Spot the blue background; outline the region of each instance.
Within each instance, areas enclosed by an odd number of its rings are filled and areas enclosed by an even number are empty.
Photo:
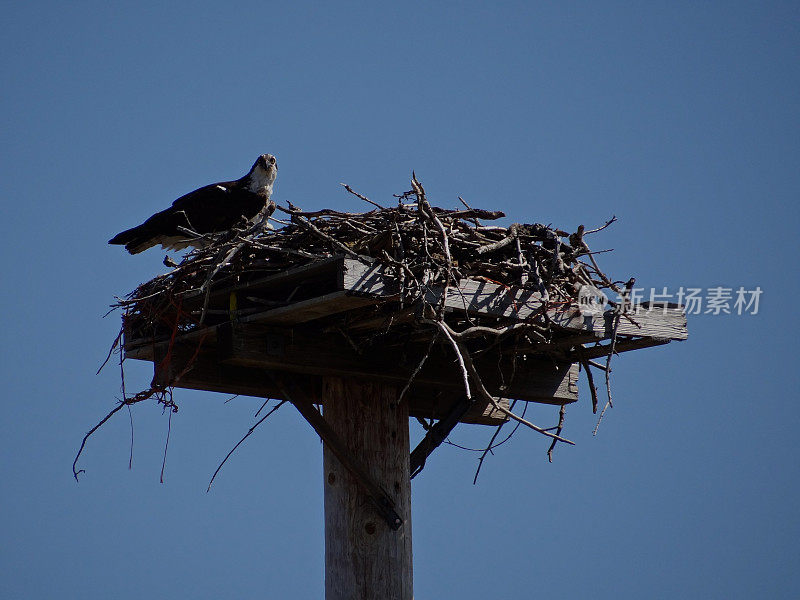
[[[413,485],[416,598],[757,598],[800,598],[798,490],[798,373],[796,356],[800,166],[800,11],[797,3],[302,3],[73,3],[16,3],[3,4],[0,112],[2,127],[2,361],[0,594],[4,598],[320,598],[324,589],[321,443],[292,407],[280,409],[229,461],[209,495],[204,489],[218,462],[251,424],[258,400],[178,390],[164,484],[158,484],[168,418],[153,404],[136,405],[134,469],[128,470],[130,422],[123,410],[90,440],[80,465],[88,471],[76,485],[69,468],[81,438],[119,397],[119,372],[113,364],[94,375],[119,327],[118,313],[102,319],[109,303],[164,269],[157,250],[133,258],[105,241],[203,183],[240,177],[260,152],[276,153],[281,167],[274,199],[310,208],[369,209],[339,188],[340,181],[385,204],[405,189],[414,168],[435,204],[454,208],[459,195],[475,206],[504,210],[511,221],[552,223],[564,229],[599,226],[614,213],[621,220],[591,240],[607,272],[645,286],[763,288],[759,315],[690,316],[690,341],[620,356],[614,374],[616,404],[595,436],[585,383],[579,404],[568,407],[566,433],[578,446],[557,448],[553,465],[546,462],[547,439],[524,430],[490,457],[474,487],[475,454],[443,446]],[[128,390],[136,391],[150,383],[147,363],[127,363]],[[492,430],[472,426],[453,433],[458,443],[481,444]],[[543,425],[555,424],[557,410],[533,405],[527,414]]]

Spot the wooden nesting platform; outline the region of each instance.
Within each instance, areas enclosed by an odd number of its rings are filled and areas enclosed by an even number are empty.
[[[338,256],[260,278],[217,283],[206,297],[205,291],[190,292],[181,299],[178,310],[198,321],[204,312],[203,326],[177,329],[167,324],[142,330],[135,319],[125,320],[125,357],[155,362],[155,382],[176,387],[276,398],[282,398],[269,372],[290,378],[312,398],[320,398],[321,377],[331,375],[394,383],[402,390],[428,349],[432,330],[416,327],[416,307],[400,306],[400,284],[392,269],[373,261]],[[497,327],[526,320],[545,311],[557,331],[550,344],[497,342],[476,348],[474,362],[488,391],[507,406],[509,399],[560,405],[577,401],[578,363],[609,354],[615,315],[584,316],[575,308],[546,307],[539,292],[505,286],[488,280],[466,279],[446,290],[446,320],[469,320],[475,324]],[[441,420],[463,393],[463,379],[451,347],[440,339],[407,392],[410,416]],[[617,328],[616,353],[687,339],[686,317],[682,306],[639,304],[622,317]],[[461,422],[497,424],[506,417],[480,401],[461,418]],[[444,286],[433,286],[424,298],[433,307],[439,304]],[[391,324],[390,335],[379,335]]]

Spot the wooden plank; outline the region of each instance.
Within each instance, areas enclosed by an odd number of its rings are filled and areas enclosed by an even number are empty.
[[[240,317],[238,321],[242,323],[275,323],[288,325],[307,322],[335,314],[339,314],[380,302],[393,300],[399,291],[397,280],[388,268],[378,263],[366,263],[356,260],[340,257],[290,270],[261,280],[258,285],[284,285],[288,280],[299,281],[308,274],[330,271],[334,276],[330,286],[338,288],[322,295],[304,299],[290,304]],[[476,316],[500,317],[523,320],[539,313],[543,307],[541,295],[536,291],[502,286],[491,282],[466,279],[447,291],[446,306],[450,311],[464,311]],[[688,337],[685,312],[682,307],[638,305],[629,315],[621,318],[617,334],[630,336],[682,340]],[[548,318],[566,332],[596,335],[600,339],[612,337],[615,316],[610,310],[601,316],[581,315],[576,307],[564,309],[548,308]],[[441,286],[426,291],[425,300],[434,305],[441,301],[442,290]],[[136,344],[126,340],[126,350],[134,353]],[[253,293],[252,283],[238,291]],[[141,349],[142,357],[149,351]]]
[[[453,310],[463,310],[475,314],[486,314],[523,319],[540,310],[542,305],[541,295],[537,292],[515,288],[511,288],[486,281],[466,279],[460,281],[458,286],[448,289],[446,307]],[[399,285],[395,276],[391,270],[380,264],[366,265],[350,258],[344,260],[343,266],[345,274],[342,282],[343,288],[355,293],[377,296],[393,296],[399,293]],[[424,294],[425,301],[436,306],[441,300],[443,286],[434,286]]]
[[[619,353],[646,348],[664,345],[672,341],[668,339],[650,338],[626,339],[618,339],[614,347],[615,353]],[[567,359],[580,360],[581,355],[588,359],[592,359],[607,356],[611,351],[611,342],[601,345],[585,347],[578,353],[573,353],[568,355]]]
[[[230,285],[218,288],[212,288],[210,295],[211,299],[218,298],[227,299],[231,292],[247,291],[249,293],[256,289],[272,287],[281,287],[293,282],[302,281],[326,272],[335,273],[339,272],[343,269],[342,258],[337,256],[311,262],[307,264],[298,266],[250,281],[243,285]],[[204,300],[206,291],[194,290],[186,293],[184,300],[199,298]]]
[[[458,285],[448,289],[445,306],[452,310],[459,310],[476,315],[488,315],[523,320],[541,312],[543,305],[542,295],[537,291],[505,286],[487,281],[468,279],[462,279]],[[682,307],[638,305],[630,314],[630,320],[622,317],[618,330],[618,334],[665,338],[679,340],[688,338],[685,313]],[[377,296],[392,296],[399,292],[394,276],[384,267],[376,264],[366,265],[351,259],[343,259],[345,274],[342,284],[345,289],[355,293]],[[605,337],[611,337],[615,315],[610,310],[600,317],[582,316],[576,307],[563,310],[551,308],[547,312],[552,321],[564,329],[576,331],[593,331]],[[425,301],[435,306],[441,301],[442,287],[437,285],[425,293]]]
[[[247,323],[270,323],[293,324],[302,323],[376,303],[377,299],[356,296],[344,291],[337,291],[322,296],[313,298],[244,317],[240,318],[238,322]]]
[[[479,398],[473,398],[473,404],[461,418],[461,422],[474,424],[495,425],[508,420],[506,414],[496,408],[490,403],[486,402]],[[510,409],[510,402],[508,398],[500,397],[496,399],[499,406],[506,409]],[[411,395],[411,402],[417,412],[419,404],[419,393]],[[438,419],[443,415],[437,415]],[[566,404],[570,402],[562,402]]]
[[[460,281],[457,287],[449,288],[445,304],[446,308],[457,311],[464,311],[470,314],[479,315],[488,315],[523,320],[540,312],[543,305],[541,294],[537,291],[501,286],[490,282],[466,279]],[[442,288],[438,286],[433,288],[425,294],[425,300],[430,304],[436,306],[441,302]]]
[[[617,331],[617,335],[624,335],[674,340],[684,340],[688,338],[687,320],[684,308],[649,308],[638,305],[631,311],[621,317]],[[577,330],[592,331],[602,334],[603,338],[610,339],[613,335],[615,314],[609,310],[600,317],[583,316],[575,309],[568,311],[551,314],[551,319],[560,326],[569,329]]]
[[[464,394],[463,388],[459,390],[428,387],[413,384],[406,395],[408,396],[411,416],[431,420],[438,420],[444,418],[452,407],[454,400]],[[476,400],[460,420],[464,423],[486,425],[499,425],[507,420],[506,415],[492,406],[491,404],[480,399]],[[498,404],[507,409],[511,406],[508,398],[497,398]]]
[[[345,257],[342,262],[342,269],[339,284],[341,290],[346,290],[352,293],[383,297],[397,295],[400,291],[399,281],[392,270],[377,262],[365,262]]]
[[[178,388],[208,391],[234,395],[244,395],[265,398],[281,398],[281,393],[267,373],[262,370],[250,369],[238,366],[222,364],[216,358],[215,352],[201,352],[196,355],[196,346],[177,343],[172,350],[169,363],[166,367],[159,368],[166,352],[166,347],[157,347],[154,361],[154,382],[161,385],[172,385]],[[175,383],[174,378],[191,364],[191,368]],[[307,380],[310,384],[314,380]]]
[[[272,328],[255,330],[251,327],[227,325],[218,331],[220,359],[227,364],[327,376],[339,375],[406,384],[425,351],[425,346],[407,349],[405,362],[397,351],[359,354],[339,337],[296,328]],[[493,396],[554,404],[570,403],[577,400],[577,371],[572,373],[570,364],[526,357],[518,358],[516,366],[511,365],[515,357],[503,357],[491,352],[475,359],[487,389]],[[415,385],[461,390],[463,382],[452,355],[443,346],[432,353],[425,365],[415,378]],[[513,371],[514,378],[509,385],[504,385],[504,376],[509,380]]]
[[[285,306],[237,318],[238,323],[253,323],[291,325],[306,322],[327,316],[375,304],[379,300],[372,298],[353,295],[344,291],[337,291],[326,295],[301,301]],[[126,354],[129,358],[148,360],[153,354],[153,345],[167,342],[169,337],[165,336],[157,340],[139,339],[129,339],[126,332],[124,343]],[[216,336],[218,325],[185,333],[180,336],[183,341],[200,338],[209,334]]]
[[[221,363],[214,348],[209,348],[195,356],[197,347],[193,344],[185,345],[179,342],[174,347],[168,368],[160,373],[158,369],[159,362],[164,358],[166,346],[156,347],[156,359],[154,363],[154,382],[167,386],[177,374],[183,372],[193,358],[192,368],[186,372],[178,382],[173,382],[173,386],[180,389],[190,389],[215,392],[231,395],[241,395],[265,398],[285,399],[266,370]],[[407,394],[411,416],[432,419],[441,419],[452,402],[452,395],[431,387],[413,386]],[[307,397],[314,398],[321,404],[321,378],[311,375],[280,372],[281,380],[290,381],[293,389],[301,389]],[[497,425],[507,418],[491,406],[477,405],[461,420],[466,423],[489,425]],[[500,399],[499,403],[508,408],[508,399]]]

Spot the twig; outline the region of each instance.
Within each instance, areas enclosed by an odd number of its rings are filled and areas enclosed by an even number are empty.
[[[130,429],[129,467],[131,471],[134,451],[134,426],[132,412],[132,410],[129,403],[127,407],[129,415]],[[122,395],[122,398],[127,398],[124,367],[125,355],[123,351],[120,351],[119,356],[120,378],[120,387]]]
[[[132,463],[134,451],[134,425],[133,421],[132,410],[128,403],[127,407],[129,415],[130,429],[130,440],[129,463],[129,470],[133,469],[132,468]]]
[[[354,195],[360,199],[382,210],[385,208],[379,204],[356,192],[348,185],[344,183],[340,183],[348,192]]]
[[[597,228],[590,230],[585,230],[584,235],[592,234],[601,231],[609,226],[617,220],[616,216],[612,216],[612,218],[608,220],[605,224]]]
[[[162,461],[161,471],[160,476],[160,483],[163,484],[164,482],[164,473],[171,431],[171,418],[173,414],[173,410],[169,410],[168,417],[168,429],[165,444],[164,453]]]
[[[122,401],[113,409],[96,425],[84,436],[78,452],[73,462],[72,468],[73,470],[73,476],[77,482],[79,479],[79,474],[85,473],[85,469],[76,470],[76,466],[80,456],[82,453],[86,443],[90,436],[95,432],[117,412],[124,406],[126,405],[126,401]]]
[[[477,248],[476,251],[479,254],[486,254],[503,248],[511,244],[516,240],[518,233],[518,224],[512,224],[509,230],[509,235],[508,235],[500,241]]]
[[[96,372],[96,375],[99,374],[108,362],[114,351],[118,346],[122,338],[124,332],[124,328],[121,328],[119,333],[115,339],[104,361],[101,365]]]
[[[476,448],[467,447],[454,442],[448,439],[445,443],[460,449],[475,452],[485,453],[490,451],[490,447]],[[511,432],[508,433],[505,438],[499,442],[491,444],[491,451],[508,442],[516,432],[521,423],[515,422],[514,427]],[[528,407],[529,403],[525,402],[521,416],[524,417]],[[497,426],[498,428],[503,426],[507,421],[504,422]],[[516,400],[512,404],[511,409],[516,404]]]
[[[603,408],[593,431],[593,435],[596,435],[604,415],[607,409],[613,406],[610,379],[612,358],[615,353],[618,329],[621,317],[626,315],[628,300],[628,296],[635,283],[635,278],[631,277],[625,284],[624,290],[621,294],[622,298],[621,306],[616,311],[609,352],[606,359],[605,372],[605,378],[607,394],[607,401]]]
[[[600,370],[604,371],[606,370],[606,366],[595,361],[591,360],[586,360],[587,364],[592,366]]]
[[[592,362],[584,358],[581,353],[580,361],[586,374],[587,380],[589,384],[592,404],[592,410],[593,414],[597,414],[598,401],[597,390],[594,381],[590,366]],[[605,367],[602,368],[606,371]]]
[[[208,493],[217,475],[227,460],[245,440],[254,432],[257,427],[286,402],[286,400],[282,400],[264,415],[258,422],[254,424],[229,452],[217,468],[212,476],[207,488],[207,493]]]
[[[424,189],[412,171],[412,186],[418,199],[418,204],[421,213],[434,222],[442,237],[442,244],[445,257],[445,281],[441,299],[439,313],[443,314],[447,301],[447,293],[452,281],[452,259],[449,246],[449,242],[447,233],[441,221],[431,207],[426,198]]]
[[[469,210],[471,211],[472,209],[463,199],[461,196],[458,196],[459,201]],[[476,228],[481,226],[479,225],[481,225],[477,217],[473,217],[473,222]]]
[[[398,397],[397,404],[401,404],[400,403],[412,384],[415,378],[429,357],[433,347],[438,338],[439,330],[437,330],[431,338],[425,353],[415,369],[412,373],[403,389]]]
[[[493,453],[492,451],[495,447],[494,442],[504,426],[509,421],[505,421],[497,426],[486,447],[480,456],[478,465],[473,480],[473,485],[475,485],[485,459],[489,453]],[[520,423],[516,423],[515,428],[519,426]],[[509,408],[513,409],[513,405]]]
[[[338,240],[323,232],[308,220],[303,217],[293,213],[292,218],[293,221],[308,229],[321,238],[327,241],[336,248],[355,258],[362,259],[363,257]],[[279,209],[284,210],[280,206]]]
[[[470,377],[465,362],[465,358],[462,353],[459,345],[453,337],[451,330],[441,321],[437,320],[432,322],[436,325],[449,341],[455,352],[462,374],[465,390],[466,399],[472,399],[469,381]]]
[[[444,322],[436,321],[444,334],[448,337],[456,351],[457,357],[464,372],[468,372],[469,376],[482,398],[487,401],[498,411],[504,414],[508,417],[544,435],[558,440],[574,446],[574,442],[553,434],[546,430],[522,418],[500,404],[497,401],[485,388],[472,360],[470,353],[462,342],[457,340],[452,337],[452,331]],[[470,397],[469,392],[467,397]]]
[[[566,404],[561,404],[559,412],[559,419],[556,431],[556,435],[560,435],[562,431],[565,417]],[[552,464],[552,454],[558,440],[554,438],[547,452],[548,460]]]

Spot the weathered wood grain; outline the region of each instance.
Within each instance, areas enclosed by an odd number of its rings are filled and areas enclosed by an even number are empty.
[[[453,310],[461,310],[474,315],[486,315],[523,320],[541,312],[543,307],[542,295],[537,291],[505,286],[487,281],[464,279],[447,291],[446,307]],[[621,318],[617,334],[643,336],[679,340],[688,338],[685,311],[680,307],[638,305],[628,316]],[[351,259],[343,259],[342,267],[344,271],[342,282],[343,289],[355,293],[373,296],[392,296],[398,293],[396,279],[387,268],[377,264],[367,265]],[[564,310],[550,308],[547,312],[550,319],[564,329],[579,332],[592,331],[607,337],[612,335],[615,315],[610,311],[601,316],[594,317],[581,315],[575,307]],[[433,305],[440,303],[443,291],[440,285],[426,292],[424,300]]]
[[[336,291],[325,295],[301,301],[281,307],[240,318],[239,322],[245,323],[249,322],[256,323],[276,323],[289,324],[302,323],[376,303],[377,299],[353,295],[344,291]]]
[[[408,350],[403,356],[397,348],[389,350],[359,354],[345,342],[333,335],[327,335],[298,328],[263,328],[259,330],[230,324],[218,330],[220,360],[228,364],[325,376],[342,375],[405,385],[425,351],[424,347]],[[500,356],[492,352],[475,359],[486,387],[493,396],[553,404],[565,404],[577,400],[577,366],[529,357],[519,357],[513,366],[514,357]],[[415,385],[454,390],[462,389],[463,384],[453,357],[445,346],[433,353],[414,380]]]
[[[640,338],[636,339],[618,339],[614,346],[614,352],[619,353],[646,348],[664,345],[670,342],[670,339],[648,338]],[[611,342],[595,346],[591,346],[581,349],[579,353],[571,354],[567,356],[567,360],[580,360],[581,355],[587,359],[592,359],[607,356],[611,351]]]
[[[267,289],[273,287],[283,287],[291,283],[304,281],[317,277],[321,274],[332,273],[332,281],[336,281],[343,268],[341,256],[318,260],[305,265],[296,266],[276,273],[248,281],[246,285],[222,285],[211,289],[210,296],[211,300],[222,298],[225,301],[230,293],[245,290],[249,293],[261,289]],[[206,292],[201,290],[192,290],[184,295],[184,302],[196,299],[204,300]]]
[[[402,528],[393,531],[376,512],[366,497],[363,489],[326,444],[324,450],[325,570],[325,600],[413,600],[411,520],[411,493],[409,473],[409,450],[408,405],[398,401],[399,388],[389,385],[327,376],[323,382],[324,418],[353,456],[366,466],[371,476],[394,500],[394,509],[403,520]]]
[[[219,362],[215,348],[209,348],[195,356],[196,345],[177,343],[172,351],[170,363],[165,369],[159,371],[159,365],[165,354],[166,346],[156,347],[155,357],[144,359],[154,363],[154,382],[163,385],[170,385],[182,389],[190,389],[264,398],[285,399],[264,368],[241,366]],[[452,392],[447,392],[436,386],[413,386],[406,394],[411,416],[430,419],[438,419],[444,415],[452,402]],[[292,386],[303,391],[306,396],[314,398],[321,404],[321,377],[305,373],[294,373],[281,370],[275,370],[285,380],[292,381]],[[461,422],[486,425],[496,425],[506,420],[505,414],[484,403],[476,403],[464,417]],[[173,382],[174,377],[185,370],[191,363],[191,367],[177,382]],[[498,402],[508,409],[508,399],[502,398]]]
[[[394,509],[394,502],[392,497],[371,475],[368,468],[349,451],[347,442],[340,437],[314,405],[315,398],[307,395],[298,386],[294,386],[290,380],[277,375],[274,380],[284,397],[288,399],[316,432],[324,443],[326,447],[357,481],[373,506],[392,530],[398,530],[403,524],[403,520]],[[387,409],[395,408],[390,405]]]
[[[685,311],[681,308],[647,308],[639,305],[620,318],[617,334],[672,340],[684,340],[688,338],[687,321]],[[613,336],[615,314],[610,311],[601,316],[595,317],[581,315],[575,308],[564,312],[556,312],[548,313],[553,322],[564,328],[579,331],[595,331],[607,339]]]

